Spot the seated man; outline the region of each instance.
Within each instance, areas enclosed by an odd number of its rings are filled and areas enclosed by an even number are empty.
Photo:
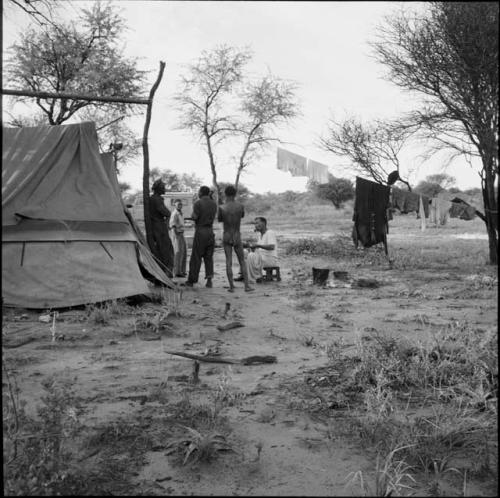
[[[255,231],[258,232],[258,238],[256,244],[247,244],[251,252],[245,251],[248,277],[249,282],[262,282],[262,271],[263,267],[272,266],[278,266],[277,245],[277,240],[275,232],[271,229],[267,229],[267,220],[263,217],[257,217],[255,220]]]

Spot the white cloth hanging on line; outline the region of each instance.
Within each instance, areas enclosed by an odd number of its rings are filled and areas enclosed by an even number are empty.
[[[299,155],[278,147],[277,152],[277,166],[279,170],[291,172],[292,176],[307,176],[307,160],[304,156]]]
[[[307,168],[307,176],[312,180],[320,184],[324,183],[328,183],[328,166],[318,162],[308,159]]]

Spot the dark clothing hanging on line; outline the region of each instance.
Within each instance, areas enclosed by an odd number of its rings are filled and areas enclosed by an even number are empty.
[[[354,211],[353,219],[354,223],[353,234],[353,238],[356,248],[360,241],[364,247],[369,247],[381,242],[386,242],[386,235],[388,232],[388,224],[387,211],[389,204],[390,187],[382,185],[356,176],[356,185]]]
[[[475,208],[462,201],[463,202],[455,202],[451,201],[451,206],[449,210],[449,214],[451,218],[459,218],[465,220],[472,220],[476,216],[476,212]]]
[[[429,216],[429,207],[430,199],[426,196],[393,187],[392,190],[392,201],[391,203],[392,207],[398,209],[401,213],[405,214],[411,212],[416,212],[418,215],[419,209],[419,197],[422,197],[423,207],[424,207],[425,217],[428,218]]]

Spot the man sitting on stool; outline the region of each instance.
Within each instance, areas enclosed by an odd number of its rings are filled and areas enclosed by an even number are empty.
[[[263,217],[256,217],[254,221],[255,225],[255,230],[258,234],[258,238],[256,244],[244,244],[249,248],[251,252],[245,250],[245,259],[247,266],[248,279],[250,283],[260,283],[262,280],[262,271],[264,267],[274,267],[278,266],[277,246],[277,240],[275,232],[271,229],[267,229],[267,220]],[[242,281],[244,277],[237,277],[235,281]]]

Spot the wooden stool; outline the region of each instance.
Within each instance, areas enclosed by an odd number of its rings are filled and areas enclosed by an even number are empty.
[[[280,271],[280,267],[278,266],[274,266],[270,267],[263,267],[266,273],[265,278],[266,281],[272,281],[273,279],[273,275],[275,275],[277,281],[281,281]]]

